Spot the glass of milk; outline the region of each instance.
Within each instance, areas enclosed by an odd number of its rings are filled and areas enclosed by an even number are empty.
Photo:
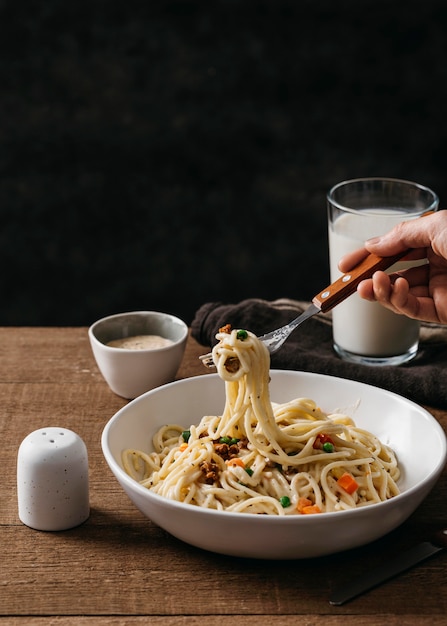
[[[330,269],[332,283],[341,276],[338,266],[339,259],[345,254],[363,246],[366,239],[383,234],[399,222],[417,218],[427,211],[438,209],[438,196],[428,188],[410,181],[387,178],[365,178],[345,181],[334,186],[327,195]],[[334,350],[345,360],[368,365],[397,365],[407,362],[416,356],[419,339],[419,322],[391,312],[377,303],[362,300],[356,292],[332,310]],[[410,262],[398,262],[389,269],[389,273],[410,266]]]

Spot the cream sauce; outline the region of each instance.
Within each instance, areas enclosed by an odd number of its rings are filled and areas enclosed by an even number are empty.
[[[163,348],[173,344],[173,341],[158,335],[139,335],[135,336],[126,337],[114,340],[107,343],[108,346],[125,349],[138,350],[151,350]]]

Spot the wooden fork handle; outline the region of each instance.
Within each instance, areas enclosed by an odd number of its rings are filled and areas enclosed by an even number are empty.
[[[356,291],[358,284],[363,280],[371,277],[375,271],[387,269],[407,254],[408,250],[402,252],[393,256],[385,257],[380,257],[371,253],[358,265],[350,272],[344,274],[338,279],[315,296],[312,301],[323,313],[330,310]]]

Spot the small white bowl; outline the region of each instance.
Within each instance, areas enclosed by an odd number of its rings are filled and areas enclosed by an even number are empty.
[[[357,425],[375,434],[396,452],[402,472],[399,482],[400,494],[384,502],[351,510],[310,515],[271,516],[211,510],[167,499],[143,487],[123,470],[121,452],[128,447],[152,451],[152,436],[163,424],[176,423],[188,427],[199,422],[203,415],[221,415],[225,402],[224,383],[216,373],[177,381],[144,394],[117,412],[106,425],[102,437],[102,447],[105,458],[114,475],[131,500],[142,513],[166,531],[189,544],[214,552],[241,557],[276,559],[291,559],[317,557],[357,547],[377,539],[390,532],[407,519],[428,494],[439,477],[446,462],[446,438],[440,425],[430,413],[407,399],[379,388],[345,379],[303,372],[272,370],[270,388],[272,402],[286,402],[298,397],[311,397],[327,412],[341,410],[352,416]]]
[[[185,350],[188,333],[188,328],[185,322],[173,315],[154,311],[138,311],[112,315],[96,321],[88,330],[91,347],[99,369],[104,378],[113,392],[127,399],[133,399],[148,391],[173,380],[180,365]],[[142,335],[157,335],[170,340],[170,344],[159,348],[131,349],[106,345],[111,341]]]

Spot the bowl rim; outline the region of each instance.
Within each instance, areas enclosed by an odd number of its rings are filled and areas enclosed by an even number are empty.
[[[201,379],[220,378],[217,373],[213,373],[190,377],[174,381],[153,389],[136,398],[117,411],[106,424],[101,434],[101,445],[104,456],[110,469],[120,483],[124,482],[129,488],[165,506],[199,515],[222,516],[230,520],[257,519],[261,523],[270,523],[274,520],[279,520],[275,524],[284,524],[297,523],[301,525],[312,523],[316,520],[339,520],[345,518],[350,518],[353,514],[357,517],[363,513],[371,510],[380,511],[385,515],[388,508],[393,508],[403,500],[413,498],[415,493],[421,489],[422,484],[434,484],[439,477],[447,461],[447,436],[440,424],[432,414],[425,408],[397,393],[370,384],[339,377],[297,370],[289,370],[271,369],[269,374],[300,374],[306,378],[315,377],[325,380],[329,378],[335,381],[341,381],[345,384],[351,382],[360,387],[378,390],[385,395],[392,397],[404,402],[422,414],[431,424],[439,438],[441,447],[441,453],[437,462],[421,483],[411,486],[390,499],[376,503],[352,509],[333,512],[323,512],[316,515],[261,515],[254,513],[244,513],[204,508],[167,498],[149,490],[130,477],[116,460],[108,446],[108,437],[113,426],[131,406],[144,401],[147,397],[156,393],[162,388],[164,389],[185,384],[192,380]]]
[[[188,336],[189,329],[185,321],[175,315],[155,310],[139,310],[137,311],[128,311],[109,315],[101,318],[92,323],[88,329],[88,335],[91,342],[103,348],[106,352],[128,354],[162,352],[171,350],[185,342]],[[171,339],[172,343],[168,345],[156,348],[146,348],[136,351],[132,349],[110,346],[102,342],[96,335],[96,331],[99,325],[114,320],[121,318],[125,318],[128,316],[133,316],[159,318],[170,320],[176,324],[181,328],[182,332],[179,338],[175,340]]]

